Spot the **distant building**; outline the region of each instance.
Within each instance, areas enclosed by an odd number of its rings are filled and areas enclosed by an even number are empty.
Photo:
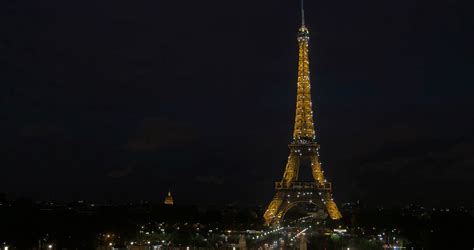
[[[169,191],[166,197],[165,196],[164,204],[167,205],[173,205],[174,203],[173,198],[170,191]]]

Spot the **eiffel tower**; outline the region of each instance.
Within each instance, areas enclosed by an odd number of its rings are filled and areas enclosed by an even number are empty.
[[[309,33],[304,21],[304,15],[303,0],[301,2],[301,9],[302,23],[297,36],[299,51],[296,112],[293,139],[289,144],[289,151],[290,151],[283,178],[280,182],[275,183],[276,194],[267,209],[264,216],[266,226],[274,226],[280,224],[288,211],[295,206],[302,203],[311,204],[315,205],[323,210],[332,220],[337,220],[342,217],[332,197],[332,187],[330,182],[326,181],[321,165],[319,157],[319,145],[316,140],[316,132],[314,127],[311,97],[311,91],[308,51],[309,41]],[[300,165],[303,160],[310,161],[314,182],[298,182],[298,176]]]

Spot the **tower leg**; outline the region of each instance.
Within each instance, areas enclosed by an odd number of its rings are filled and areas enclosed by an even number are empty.
[[[340,212],[337,207],[336,203],[333,201],[332,194],[330,190],[325,190],[321,192],[321,197],[324,201],[324,203],[328,211],[329,215],[331,219],[336,220],[342,218],[342,216]],[[319,159],[317,155],[315,155],[311,157],[311,165],[312,169],[313,177],[318,184],[322,186],[326,184],[323,172],[322,173],[321,165]]]
[[[299,166],[300,162],[300,157],[292,153],[290,153],[283,177],[282,185],[283,184],[288,187],[290,184],[298,179]]]
[[[324,185],[324,176],[322,171],[321,166],[319,159],[317,155],[313,155],[310,159],[311,159],[311,163],[312,173],[314,180],[320,185]]]
[[[277,220],[278,220],[277,215],[283,202],[284,194],[280,193],[282,192],[277,192],[274,197],[267,209],[264,215],[265,225],[268,226],[272,225],[276,219]]]

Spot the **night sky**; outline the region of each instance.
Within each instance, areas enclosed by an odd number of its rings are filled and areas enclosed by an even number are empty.
[[[281,179],[288,154],[287,143],[291,140],[296,96],[297,53],[296,35],[300,20],[298,0],[163,1],[159,0],[131,1],[118,0],[100,1],[17,1],[7,0],[0,3],[0,192],[37,199],[117,201],[149,200],[160,203],[170,187],[177,204],[267,204],[273,196],[274,182]],[[333,182],[336,202],[360,200],[372,204],[403,204],[413,202],[430,205],[473,205],[474,189],[474,19],[468,1],[420,1],[416,0],[382,1],[360,0],[318,1],[306,0],[306,22],[310,32],[310,61],[314,109],[323,166],[328,179]],[[302,175],[309,177],[308,166]]]

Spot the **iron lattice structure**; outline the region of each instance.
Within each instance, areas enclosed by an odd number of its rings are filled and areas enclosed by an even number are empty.
[[[280,224],[287,211],[299,203],[312,203],[326,211],[330,218],[334,220],[338,220],[342,217],[332,197],[332,188],[331,183],[326,181],[321,165],[319,157],[319,145],[316,141],[316,134],[314,126],[311,96],[311,90],[308,52],[309,40],[309,32],[304,23],[304,19],[298,33],[299,54],[297,88],[297,96],[295,122],[293,135],[293,139],[289,144],[289,155],[282,181],[275,183],[276,194],[264,214],[265,224],[269,226]],[[311,164],[312,174],[315,182],[298,182],[298,175],[300,164],[302,160],[309,160]]]

